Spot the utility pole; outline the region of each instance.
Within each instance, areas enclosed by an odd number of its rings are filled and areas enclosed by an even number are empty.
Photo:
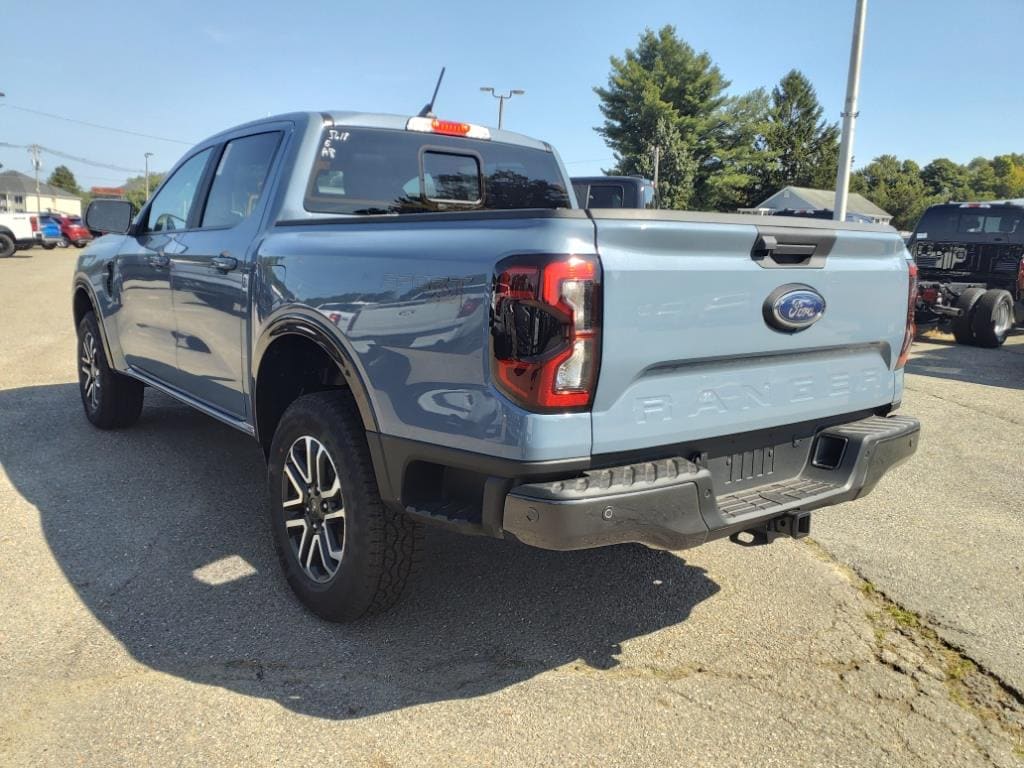
[[[41,166],[41,162],[39,154],[41,149],[39,145],[35,144],[28,147],[28,151],[32,156],[32,164],[34,169],[35,179],[35,185],[37,216],[41,213],[40,186],[39,173]]]
[[[499,99],[498,128],[503,129],[503,109],[505,101],[516,95],[525,95],[525,91],[520,89],[512,89],[506,94],[498,94],[493,87],[480,87],[481,92],[489,92],[495,98]]]
[[[659,180],[660,158],[660,145],[656,145],[654,148],[654,165],[653,182],[655,194],[655,209],[660,208],[660,198],[658,186]]]
[[[839,154],[833,218],[838,221],[845,221],[847,211],[849,179],[851,170],[855,124],[859,114],[857,106],[859,93],[859,85],[863,44],[863,35],[867,9],[867,0],[857,0],[851,48],[849,70],[842,129],[842,139]]]
[[[145,200],[148,201],[150,193],[149,176],[149,158],[155,153],[148,152],[144,153],[145,163]]]

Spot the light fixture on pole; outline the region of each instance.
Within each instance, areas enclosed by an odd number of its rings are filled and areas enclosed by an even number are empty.
[[[145,180],[145,200],[149,199],[150,192],[149,179],[149,158],[155,153],[149,152],[144,153],[145,163],[145,170],[144,174]]]
[[[498,127],[501,130],[503,126],[503,109],[505,101],[512,98],[512,96],[525,95],[525,91],[520,89],[513,89],[504,94],[497,93],[493,87],[481,87],[480,90],[491,94],[495,98],[499,100]]]

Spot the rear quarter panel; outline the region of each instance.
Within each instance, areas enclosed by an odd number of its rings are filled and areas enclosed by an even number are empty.
[[[490,384],[489,318],[491,281],[496,262],[509,255],[535,253],[594,253],[593,224],[582,211],[561,211],[548,214],[413,217],[274,227],[259,248],[253,360],[258,367],[259,340],[280,317],[315,312],[352,359],[366,388],[380,433],[513,459],[537,461],[588,456],[591,445],[590,414],[537,415],[524,411],[496,391]]]

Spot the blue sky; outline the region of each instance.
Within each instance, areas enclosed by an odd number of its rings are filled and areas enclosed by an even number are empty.
[[[597,173],[612,155],[593,128],[602,122],[592,87],[607,82],[609,56],[634,45],[642,29],[672,23],[695,48],[709,52],[738,93],[773,84],[793,66],[809,75],[830,118],[838,120],[843,102],[854,0],[733,0],[646,0],[642,2],[403,2],[226,2],[60,3],[8,3],[2,15],[5,30],[35,29],[46,34],[6,34],[0,81],[0,142],[22,145],[34,142],[69,154],[119,166],[142,169],[144,152],[154,152],[151,169],[167,169],[188,146],[99,130],[8,108],[34,109],[191,143],[228,126],[270,114],[307,109],[349,109],[414,114],[428,98],[441,64],[449,67],[436,109],[440,117],[495,124],[498,103],[478,87],[523,88],[528,93],[506,104],[506,127],[553,142],[573,174]],[[870,0],[855,166],[885,152],[925,162],[942,155],[963,162],[975,156],[1024,151],[1024,101],[1021,97],[1020,32],[1024,25],[1024,0],[989,0],[974,5],[957,0]],[[44,156],[44,177],[61,161],[70,166],[84,186],[115,184],[128,174]],[[3,168],[31,172],[26,150],[0,148]]]

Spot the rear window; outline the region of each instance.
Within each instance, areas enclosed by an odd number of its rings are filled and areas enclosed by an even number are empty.
[[[344,130],[338,127],[325,129],[319,154],[313,166],[304,201],[305,209],[312,212],[365,215],[478,209],[569,208],[571,204],[553,152],[468,138],[379,129]]]
[[[924,213],[915,230],[915,240],[929,240],[934,241],[955,240],[967,234],[973,240],[989,236],[1002,238],[1013,236],[1014,240],[1024,239],[1024,210],[1006,207],[996,208],[962,208],[958,206],[935,206]]]
[[[589,198],[587,204],[587,208],[622,208],[624,203],[624,188],[620,185],[596,184],[591,184],[589,192]]]
[[[964,233],[976,233],[1011,234],[1017,232],[1020,227],[1021,219],[1020,215],[1014,214],[994,214],[961,213],[959,219],[957,231]]]

